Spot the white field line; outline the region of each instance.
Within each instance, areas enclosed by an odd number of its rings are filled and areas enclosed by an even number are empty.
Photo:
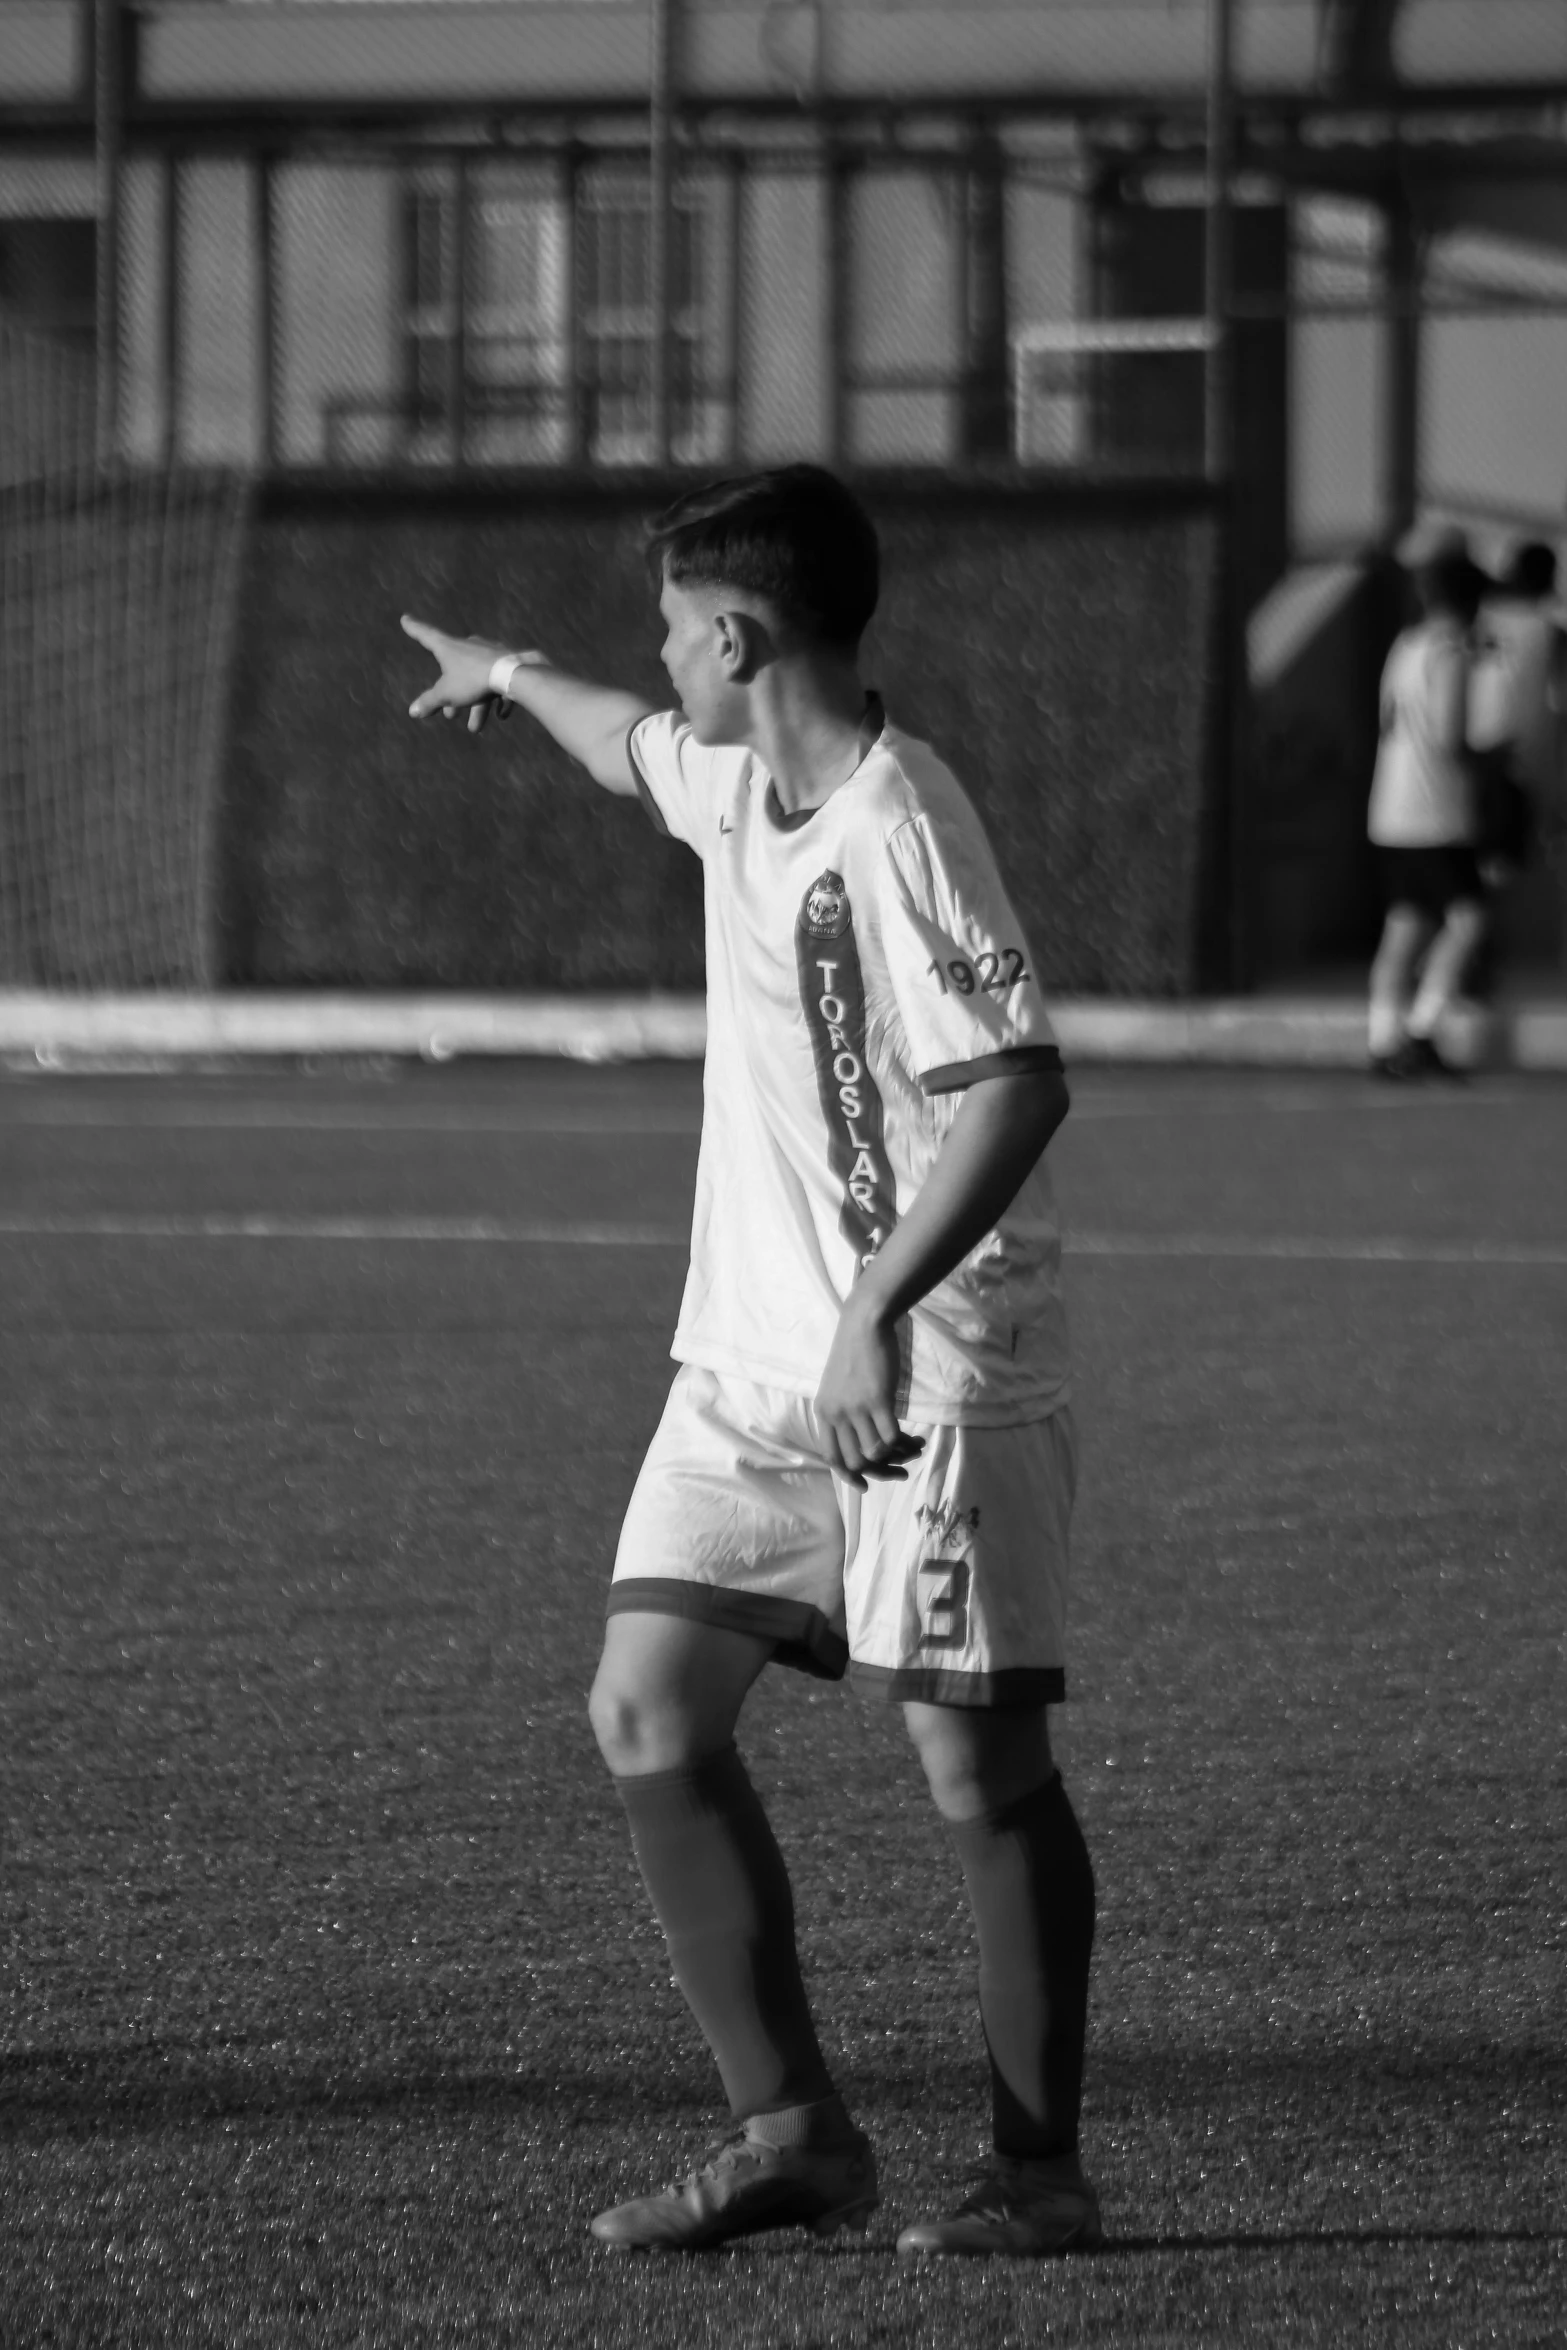
[[[1188,1096],[1174,1088],[1157,1094],[1075,1091],[1069,1118],[1072,1124],[1105,1120],[1165,1117],[1175,1124],[1189,1117],[1251,1117],[1259,1113],[1277,1116],[1405,1116],[1422,1113],[1482,1110],[1488,1115],[1500,1106],[1538,1105],[1547,1097],[1539,1083],[1519,1085],[1487,1078],[1465,1084],[1382,1090],[1345,1085],[1313,1091],[1239,1086],[1227,1093]]]
[[[701,1129],[700,1110],[662,1115],[522,1114],[511,1116],[406,1116],[326,1109],[316,1112],[273,1108],[264,1104],[227,1107],[179,1104],[131,1112],[93,1105],[34,1101],[0,1105],[0,1135],[10,1128],[62,1130],[373,1133],[536,1136],[697,1136]]]
[[[520,1112],[514,1115],[400,1115],[348,1108],[295,1109],[261,1103],[228,1105],[189,1103],[121,1107],[24,1096],[7,1099],[0,1091],[0,1135],[13,1128],[55,1130],[263,1132],[486,1135],[528,1137],[697,1136],[701,1129],[700,1109],[659,1113]],[[1540,1093],[1490,1082],[1479,1088],[1432,1088],[1419,1092],[1351,1093],[1346,1089],[1291,1092],[1261,1088],[1198,1096],[1170,1091],[1146,1095],[1078,1091],[1069,1117],[1073,1126],[1105,1120],[1273,1115],[1403,1114],[1448,1110],[1539,1102]]]
[[[1253,1237],[1200,1234],[1105,1234],[1079,1232],[1066,1234],[1062,1246],[1068,1256],[1096,1257],[1410,1264],[1428,1266],[1567,1267],[1567,1242],[1540,1244],[1477,1241],[1448,1243],[1392,1236],[1345,1239],[1322,1235]]]
[[[616,1222],[410,1216],[317,1216],[262,1213],[144,1214],[36,1214],[0,1212],[0,1238],[39,1238],[159,1240],[245,1240],[391,1244],[410,1243],[609,1247],[687,1247],[690,1227]]]
[[[600,1136],[610,1143],[622,1135],[696,1137],[703,1131],[699,1115],[681,1119],[379,1119],[335,1118],[310,1119],[285,1112],[280,1116],[157,1116],[153,1119],[127,1119],[104,1112],[99,1116],[0,1116],[0,1135],[22,1128],[47,1128],[53,1134],[79,1127],[82,1133],[149,1133],[215,1133],[219,1135],[508,1135],[518,1143],[560,1135]]]
[[[408,1216],[315,1216],[256,1213],[153,1214],[0,1212],[0,1239],[252,1240],[327,1243],[686,1248],[689,1227],[626,1222]],[[1396,1236],[1341,1239],[1324,1235],[1248,1237],[1194,1233],[1146,1234],[1086,1232],[1068,1233],[1064,1245],[1069,1257],[1406,1264],[1423,1266],[1567,1268],[1567,1244],[1429,1241]]]

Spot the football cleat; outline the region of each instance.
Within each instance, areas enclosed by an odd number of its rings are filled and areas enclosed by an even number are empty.
[[[1468,1071],[1449,1059],[1431,1037],[1412,1037],[1406,1040],[1417,1062],[1417,1073],[1461,1081],[1467,1077]]]
[[[1412,1039],[1405,1038],[1389,1052],[1372,1055],[1370,1065],[1372,1075],[1379,1079],[1396,1082],[1408,1082],[1417,1079],[1427,1073],[1427,1065],[1423,1056]]]
[[[897,2251],[904,2255],[1005,2254],[1026,2257],[1042,2257],[1095,2248],[1103,2242],[1103,2230],[1096,2191],[1083,2175],[1075,2156],[1032,2160],[999,2156],[980,2184],[949,2218],[920,2221],[905,2229],[897,2239]]]
[[[618,2251],[707,2250],[731,2239],[770,2229],[802,2225],[825,2237],[844,2227],[863,2234],[879,2199],[874,2154],[868,2139],[857,2133],[851,2145],[828,2149],[776,2148],[740,2130],[713,2150],[689,2176],[661,2192],[626,2202],[594,2217],[590,2231],[604,2245]]]

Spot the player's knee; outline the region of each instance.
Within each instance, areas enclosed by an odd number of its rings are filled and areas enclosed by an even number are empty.
[[[973,1819],[1004,1808],[1043,1782],[1054,1768],[1044,1707],[991,1712],[910,1704],[904,1713],[937,1808],[947,1820]]]
[[[600,1675],[594,1682],[588,1698],[589,1720],[603,1759],[611,1771],[619,1775],[636,1769],[644,1738],[643,1712],[633,1696]]]
[[[681,1710],[660,1702],[655,1694],[627,1687],[623,1682],[601,1673],[594,1683],[588,1702],[589,1719],[603,1759],[611,1772],[618,1777],[681,1767],[691,1758],[693,1736]]]
[[[934,1755],[921,1748],[921,1758],[930,1792],[937,1809],[945,1819],[960,1821],[976,1818],[995,1807],[985,1775],[964,1759]]]

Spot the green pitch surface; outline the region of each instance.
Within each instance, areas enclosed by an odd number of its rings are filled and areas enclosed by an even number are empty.
[[[769,1676],[742,1737],[796,1873],[804,1950],[829,2049],[880,2154],[885,2200],[865,2246],[776,2238],[706,2259],[616,2262],[585,2235],[595,2208],[676,2174],[718,2130],[714,2074],[670,1983],[583,1711],[618,1518],[666,1386],[700,1099],[694,1071],[534,1068],[0,1082],[5,1867],[0,1915],[0,2340],[10,2345],[961,2345],[1562,2345],[1567,2291],[1563,1605],[1567,1584],[1567,1089],[1497,1081],[1403,1096],[1350,1081],[1085,1076],[1054,1155],[1068,1223],[1085,1460],[1070,1691],[1057,1734],[1101,1886],[1084,2153],[1104,2195],[1107,2249],[1069,2264],[900,2265],[899,2225],[957,2198],[985,2143],[985,2089],[964,1898],[896,1717],[791,1675]]]

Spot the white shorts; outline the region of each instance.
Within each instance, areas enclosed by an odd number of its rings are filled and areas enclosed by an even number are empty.
[[[633,1493],[618,1547],[608,1611],[674,1614],[772,1640],[779,1660],[832,1680],[845,1674],[889,1700],[995,1707],[1059,1701],[1063,1696],[1069,1522],[1076,1475],[1076,1444],[1070,1411],[1005,1429],[933,1426],[905,1481],[873,1480],[863,1493],[827,1465],[813,1403],[807,1398],[688,1366],[681,1366]]]

